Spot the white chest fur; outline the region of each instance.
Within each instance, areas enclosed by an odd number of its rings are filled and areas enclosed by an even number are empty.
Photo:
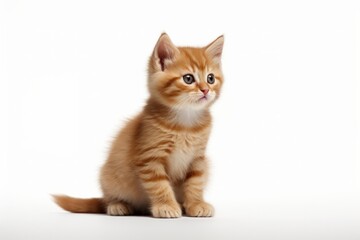
[[[195,151],[194,147],[190,144],[189,138],[185,135],[179,135],[176,140],[174,149],[169,158],[168,167],[168,172],[169,176],[173,181],[180,180],[184,178],[192,161],[193,160],[195,155]]]
[[[204,112],[203,110],[194,109],[190,108],[187,108],[183,109],[179,109],[175,111],[174,112],[174,117],[173,121],[182,125],[187,126],[191,126],[199,121],[199,118],[201,118]]]

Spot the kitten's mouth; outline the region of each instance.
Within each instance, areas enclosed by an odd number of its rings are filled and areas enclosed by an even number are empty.
[[[198,100],[200,102],[207,101],[208,99],[209,98],[205,95]]]

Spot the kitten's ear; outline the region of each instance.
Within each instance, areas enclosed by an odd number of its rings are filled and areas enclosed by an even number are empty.
[[[154,50],[152,57],[152,59],[155,63],[157,65],[160,67],[161,71],[164,71],[168,66],[168,65],[172,63],[179,52],[178,48],[172,43],[169,37],[166,33],[162,33],[160,37],[159,38]]]
[[[212,58],[215,63],[220,63],[221,61],[221,57],[223,48],[224,40],[224,36],[222,35],[205,47],[205,50],[209,57]]]

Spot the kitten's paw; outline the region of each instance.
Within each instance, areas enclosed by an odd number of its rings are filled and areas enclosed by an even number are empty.
[[[212,217],[214,214],[214,210],[213,206],[205,202],[200,202],[196,203],[190,204],[184,208],[187,216],[194,217]]]
[[[121,202],[117,202],[115,203],[110,203],[107,207],[107,214],[113,216],[120,216],[129,215],[133,214],[133,209],[126,203]]]
[[[182,212],[180,206],[177,204],[179,203],[168,203],[164,204],[158,204],[153,206],[151,210],[152,216],[156,218],[178,218],[182,216]]]

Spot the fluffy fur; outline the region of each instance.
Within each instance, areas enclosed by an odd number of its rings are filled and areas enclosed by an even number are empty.
[[[64,196],[54,196],[56,203],[68,211],[78,213],[106,213],[110,215],[126,215],[150,212],[153,217],[168,218],[180,217],[183,210],[187,216],[201,217],[209,217],[214,215],[214,208],[208,203],[204,201],[203,192],[208,176],[208,164],[205,153],[211,126],[211,116],[209,112],[209,108],[219,96],[223,80],[221,68],[221,57],[223,45],[223,36],[221,36],[207,46],[202,48],[182,47],[176,47],[171,41],[168,35],[164,33],[160,37],[150,58],[148,69],[148,86],[150,97],[142,112],[128,122],[115,138],[107,160],[101,170],[100,181],[103,194],[103,199],[81,199]],[[195,81],[189,84],[184,81],[184,75],[191,74]],[[214,83],[208,82],[209,74],[213,74],[215,79]]]

